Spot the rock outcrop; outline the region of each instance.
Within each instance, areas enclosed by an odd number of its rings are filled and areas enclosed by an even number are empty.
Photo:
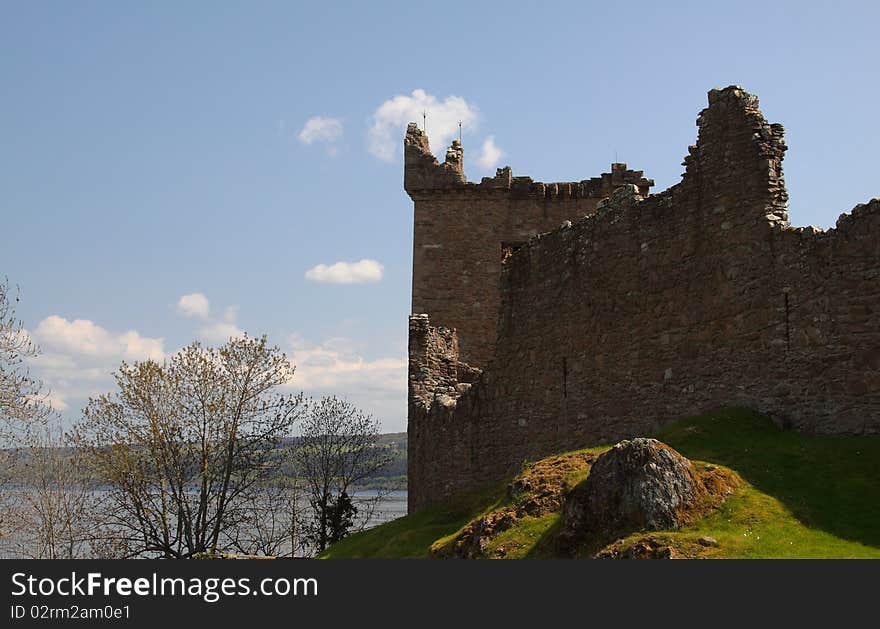
[[[588,536],[603,539],[640,530],[676,529],[689,520],[691,515],[707,502],[708,490],[690,461],[668,446],[654,439],[637,438],[620,442],[597,459],[588,478],[573,489],[567,498],[564,507],[564,541],[575,542]]]

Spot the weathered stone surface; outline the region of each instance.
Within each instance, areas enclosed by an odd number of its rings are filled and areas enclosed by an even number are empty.
[[[409,494],[413,512],[462,491],[490,485],[515,474],[522,462],[585,446],[650,434],[670,419],[739,405],[767,413],[781,426],[812,433],[880,434],[880,198],[857,206],[826,231],[788,227],[782,160],[786,148],[781,125],[766,123],[755,97],[734,86],[710,93],[709,106],[699,114],[697,143],[688,149],[682,182],[650,197],[631,171],[616,166],[600,183],[541,184],[512,176],[508,168],[479,184],[439,182],[434,189],[409,179],[406,188],[415,203],[413,312],[429,315],[410,327]],[[640,193],[608,202],[597,212],[598,201],[631,182]],[[434,404],[436,391],[455,399],[455,405]],[[415,134],[412,139],[412,166],[422,157]],[[472,386],[463,393],[456,386],[464,376]],[[455,367],[458,360],[484,369],[480,375],[471,367]],[[434,174],[449,170],[437,163]]]
[[[513,511],[500,511],[488,514],[469,523],[457,537],[453,544],[452,557],[464,559],[474,559],[484,557],[488,544],[493,537],[510,528],[517,521]]]
[[[597,559],[635,559],[639,560],[652,559],[675,559],[679,558],[675,551],[671,546],[662,543],[650,538],[645,538],[637,540],[630,544],[613,544],[599,552],[596,556]]]
[[[564,527],[566,535],[575,539],[590,535],[602,537],[639,530],[675,529],[682,525],[687,510],[695,505],[705,491],[690,462],[668,446],[654,439],[639,438],[620,442],[599,457],[594,464],[588,477],[569,494],[564,504]]]
[[[536,518],[561,509],[566,496],[571,489],[569,481],[573,473],[580,473],[596,460],[596,455],[589,452],[574,452],[542,460],[530,465],[514,478],[507,488],[511,503],[481,516],[468,523],[450,543],[433,551],[436,556],[472,559],[486,557],[500,558],[507,555],[507,548],[495,548],[491,554],[486,551],[494,538],[516,524],[521,519],[527,517]]]
[[[604,199],[597,204],[597,211],[612,208],[618,209],[626,207],[630,207],[643,200],[638,187],[632,184],[625,184],[613,192],[610,197]]]

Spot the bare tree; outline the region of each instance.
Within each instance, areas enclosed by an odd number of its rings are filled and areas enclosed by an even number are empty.
[[[74,442],[92,460],[97,478],[110,487],[106,517],[114,546],[122,556],[159,556],[169,558],[188,558],[197,554],[225,552],[229,538],[223,532],[253,524],[249,503],[276,471],[280,461],[278,446],[300,414],[301,398],[276,392],[277,387],[291,379],[294,369],[277,347],[267,346],[266,339],[235,338],[217,350],[193,343],[162,364],[150,360],[130,365],[123,363],[115,376],[118,391],[90,400],[81,423],[76,428]]]
[[[42,559],[71,559],[89,557],[96,555],[95,541],[100,538],[101,522],[96,518],[100,510],[100,497],[90,488],[85,470],[76,450],[68,447],[60,427],[51,422],[44,427],[28,431],[14,471],[15,487],[7,496],[10,535],[6,546],[15,556]]]
[[[16,317],[14,304],[19,300],[17,292],[13,297],[8,279],[4,279],[0,284],[0,440],[0,444],[9,445],[15,436],[32,425],[46,419],[50,411],[45,399],[41,382],[32,377],[26,363],[27,359],[35,357],[39,354],[39,349],[24,329],[23,323]]]
[[[26,361],[38,355],[39,349],[27,333],[22,322],[15,315],[15,303],[19,301],[17,289],[14,294],[6,278],[0,283],[0,540],[8,540],[12,527],[15,523],[14,496],[9,493],[9,487],[26,438],[31,434],[38,433],[43,429],[51,412],[41,382],[31,375]]]
[[[281,476],[264,484],[260,492],[254,492],[242,501],[241,510],[247,514],[240,525],[228,528],[223,532],[226,540],[225,546],[245,555],[262,555],[276,557],[295,557],[300,550],[304,548],[305,541],[301,534],[303,527],[303,514],[299,504],[300,494],[298,486],[298,479]]]
[[[378,422],[348,402],[331,396],[309,404],[302,421],[300,443],[292,452],[296,474],[302,479],[313,516],[305,531],[317,553],[347,535],[353,527],[359,508],[372,510],[379,498],[358,502],[352,494],[358,483],[375,474],[394,458],[388,450],[377,445],[379,434]]]

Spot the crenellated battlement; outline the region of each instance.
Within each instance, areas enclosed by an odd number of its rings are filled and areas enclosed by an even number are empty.
[[[644,177],[644,171],[629,170],[626,163],[612,163],[610,172],[577,182],[564,182],[544,183],[527,176],[513,176],[510,166],[497,169],[495,177],[483,177],[479,183],[468,182],[464,173],[464,151],[460,141],[455,138],[447,150],[445,161],[441,164],[431,152],[427,136],[415,123],[409,123],[404,142],[404,188],[413,199],[439,194],[447,195],[453,192],[475,195],[506,192],[516,199],[530,198],[547,200],[562,199],[601,199],[607,197],[617,188],[626,184],[635,184],[643,195],[647,195],[655,181]]]

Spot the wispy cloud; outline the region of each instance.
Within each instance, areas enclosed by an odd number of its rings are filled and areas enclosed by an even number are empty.
[[[405,426],[407,358],[400,356],[365,359],[351,340],[343,338],[332,338],[318,344],[312,344],[295,335],[290,338],[291,353],[289,357],[296,367],[293,379],[287,386],[290,390],[303,391],[312,396],[331,394],[346,398],[381,421],[387,430],[401,430]]]
[[[357,262],[349,262],[341,261],[330,265],[319,264],[305,271],[305,278],[310,281],[325,283],[344,284],[371,283],[380,281],[383,276],[384,268],[382,264],[373,259],[363,259]]]
[[[246,333],[237,324],[238,308],[237,304],[224,308],[221,319],[217,320],[213,319],[209,322],[199,328],[197,332],[199,338],[209,343],[216,344],[222,344],[234,338],[240,338]]]
[[[336,154],[336,150],[335,144],[343,137],[343,122],[339,119],[316,116],[309,119],[299,133],[297,137],[300,142],[306,145],[311,145],[316,143],[320,143],[326,145],[327,151],[331,154]]]
[[[228,307],[224,310],[223,317],[223,321],[230,323],[234,323],[237,319],[239,307],[237,305],[233,305]]]
[[[208,299],[204,294],[197,292],[181,296],[177,303],[177,312],[188,317],[195,317],[203,319],[207,319],[210,313],[210,303]]]
[[[373,155],[385,161],[393,161],[400,151],[402,139],[407,123],[411,121],[422,122],[423,111],[427,114],[426,130],[435,152],[444,148],[458,132],[459,121],[465,131],[475,127],[479,116],[477,107],[460,97],[450,96],[441,101],[421,89],[416,89],[409,95],[398,95],[382,103],[373,113],[373,121],[368,133],[368,148]]]
[[[495,168],[503,155],[503,151],[497,147],[494,140],[494,136],[489,136],[484,140],[482,147],[481,152],[477,159],[477,163],[483,168],[489,170]]]
[[[177,305],[177,312],[183,316],[200,319],[204,322],[196,331],[198,338],[209,343],[216,344],[224,343],[231,338],[238,338],[244,335],[244,331],[236,325],[238,306],[234,305],[224,309],[221,318],[211,316],[210,301],[206,295],[197,292],[185,295],[179,298]]]
[[[200,338],[210,343],[224,343],[228,341],[232,338],[239,338],[244,335],[244,331],[239,328],[234,322],[224,322],[216,322],[199,328],[198,333]]]

